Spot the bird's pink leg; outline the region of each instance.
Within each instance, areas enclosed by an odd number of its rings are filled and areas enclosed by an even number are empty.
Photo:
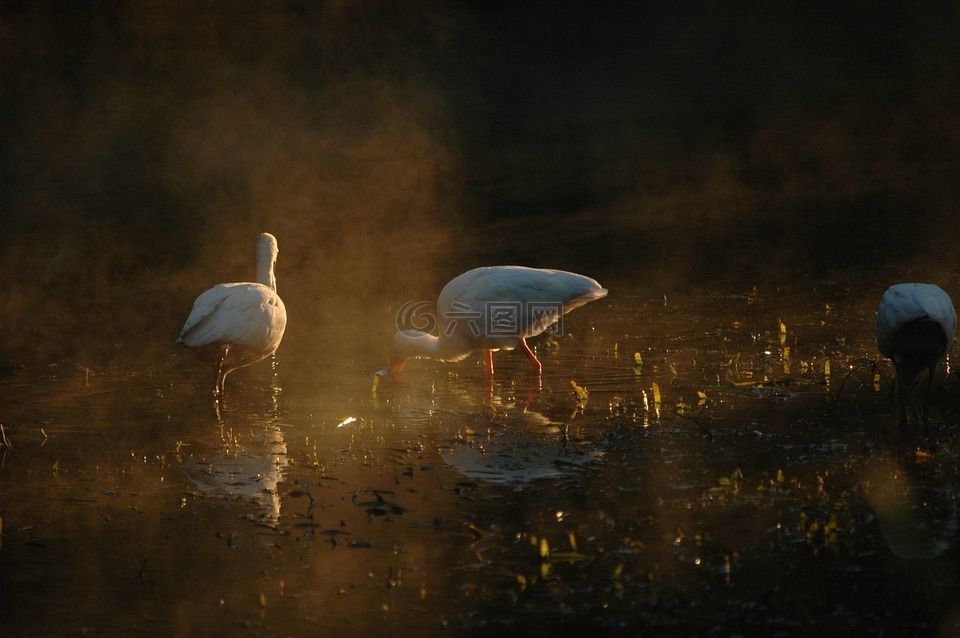
[[[492,350],[484,350],[484,358],[487,376],[491,378],[493,377],[493,367]]]
[[[533,373],[538,376],[541,374],[542,365],[529,347],[523,339],[521,339],[521,349],[527,357],[531,364]]]

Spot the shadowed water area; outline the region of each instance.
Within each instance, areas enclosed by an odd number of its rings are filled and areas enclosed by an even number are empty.
[[[492,635],[949,636],[960,630],[960,388],[951,353],[937,373],[930,424],[898,426],[892,364],[879,358],[874,330],[877,303],[888,285],[902,281],[935,282],[960,301],[957,206],[960,129],[955,7],[883,8],[840,3],[829,16],[793,3],[762,13],[727,8],[554,5],[322,3],[241,4],[229,15],[216,5],[117,6],[7,3],[0,10],[3,99],[0,103],[0,296],[0,635]],[[610,294],[567,315],[558,331],[529,340],[544,368],[539,380],[519,352],[495,353],[496,377],[486,380],[480,354],[457,363],[410,360],[401,379],[379,377],[399,312],[408,302],[433,302],[446,280],[477,266],[511,263],[576,271],[598,279]],[[214,372],[174,342],[196,296],[215,283],[253,279],[254,241],[261,230],[278,238],[277,281],[290,321],[276,355],[230,375],[220,405],[212,397]]]
[[[910,634],[948,633],[956,614],[957,395],[942,395],[929,429],[899,430],[889,386],[890,370],[861,367],[873,355],[872,306],[837,281],[808,281],[729,294],[695,291],[660,294],[624,289],[569,316],[555,344],[536,341],[545,372],[540,383],[531,380],[526,359],[515,353],[498,354],[497,380],[489,389],[479,359],[455,365],[411,361],[403,383],[373,378],[380,360],[331,349],[327,356],[281,349],[273,360],[233,374],[218,417],[211,396],[211,373],[180,351],[143,367],[123,347],[112,366],[87,368],[66,357],[7,371],[4,379],[3,548],[4,626],[16,632],[304,634],[319,631],[437,633],[443,628],[470,635],[494,628],[538,635],[575,628],[615,632],[648,628],[662,634],[771,632],[789,635],[809,631]]]

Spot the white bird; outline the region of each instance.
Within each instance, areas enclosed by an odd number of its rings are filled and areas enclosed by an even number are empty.
[[[256,244],[256,261],[257,283],[233,283],[219,284],[201,294],[196,300],[176,342],[190,347],[200,361],[214,365],[217,369],[214,397],[223,398],[225,376],[234,370],[257,362],[273,354],[281,342],[287,320],[285,307],[277,292],[274,268],[279,250],[275,237],[268,233],[261,233]]]
[[[462,274],[450,281],[442,290],[438,298],[436,324],[439,334],[435,335],[420,330],[402,329],[394,336],[391,346],[388,373],[399,373],[407,359],[425,357],[446,361],[459,361],[479,350],[484,350],[487,375],[493,375],[492,350],[520,349],[529,360],[534,374],[540,375],[542,365],[524,340],[543,332],[564,315],[583,305],[606,296],[608,292],[595,280],[582,275],[558,270],[538,269],[516,266],[480,267]]]
[[[934,371],[945,355],[952,347],[957,321],[956,311],[949,295],[936,285],[917,283],[906,283],[890,286],[883,295],[879,307],[876,325],[877,341],[880,353],[891,359],[896,370],[901,423],[906,423],[906,406],[910,391],[923,371],[929,371],[929,381],[923,407],[923,421],[927,422]]]

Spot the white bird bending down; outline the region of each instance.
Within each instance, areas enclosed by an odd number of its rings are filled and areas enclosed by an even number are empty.
[[[562,316],[589,302],[605,297],[608,292],[594,279],[570,272],[514,266],[480,267],[462,274],[452,280],[442,289],[437,302],[437,336],[418,330],[402,329],[394,336],[391,346],[388,373],[399,374],[407,359],[425,357],[446,361],[459,361],[478,350],[484,350],[487,376],[493,375],[492,350],[520,349],[529,360],[534,374],[539,375],[542,366],[527,344],[526,339],[544,332]]]
[[[906,406],[910,392],[923,370],[929,371],[929,381],[923,407],[923,423],[927,422],[934,371],[940,362],[951,349],[956,329],[957,316],[950,296],[935,284],[905,283],[891,286],[884,294],[881,300],[876,323],[877,341],[880,353],[891,359],[896,371],[901,424],[906,422]]]
[[[200,361],[214,365],[217,369],[214,397],[223,398],[225,377],[234,370],[257,362],[273,354],[281,342],[287,320],[284,304],[278,295],[274,270],[278,249],[276,238],[268,233],[261,233],[256,244],[257,283],[233,283],[219,284],[201,294],[196,300],[176,342],[190,347]]]

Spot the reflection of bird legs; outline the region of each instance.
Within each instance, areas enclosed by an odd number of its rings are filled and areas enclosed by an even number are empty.
[[[493,371],[493,363],[492,350],[486,349],[488,350],[484,350],[484,360],[486,372],[484,386],[486,403],[490,404],[492,400],[494,384]]]
[[[908,421],[907,410],[907,405],[909,401],[909,393],[906,386],[907,386],[902,374],[898,369],[896,383],[897,384],[898,398],[899,422],[901,426],[906,426]],[[915,419],[918,418],[915,409],[912,405],[910,406]]]
[[[921,424],[928,425],[930,399],[932,392],[932,374],[923,397]]]
[[[540,375],[531,375],[525,384],[519,379],[512,384],[513,390],[513,401],[518,405],[522,407],[522,411],[526,413],[534,401],[539,398],[540,392],[542,388],[542,379]],[[488,404],[492,404],[493,396],[493,384],[492,377],[487,377],[486,396]],[[521,397],[521,388],[524,390]]]
[[[229,344],[223,344],[220,349],[219,361],[217,367],[217,373],[214,391],[214,404],[217,421],[222,424],[222,415],[221,408],[224,403],[224,380],[226,375],[224,372],[224,362],[229,352],[230,347]]]
[[[911,399],[912,390],[917,386],[920,381],[915,381],[908,384],[901,370],[897,368],[897,377],[896,381],[898,388],[899,418],[900,425],[906,425],[908,421],[907,408],[908,404],[914,420],[919,421],[924,425],[928,425],[934,373],[934,368],[928,368],[928,383],[923,395],[922,416],[918,414],[916,408]]]
[[[935,367],[930,367],[928,370],[929,374],[927,387],[923,397],[922,416],[922,423],[927,426],[928,423],[930,406],[932,395],[933,380]]]
[[[526,414],[530,406],[539,395],[542,388],[542,381],[539,375],[535,377],[531,377],[524,400],[523,406],[523,410]]]
[[[221,347],[217,371],[217,375],[215,383],[214,396],[217,401],[224,399],[224,382],[226,374],[224,371],[224,362],[229,353],[230,348],[230,344],[223,344]]]
[[[491,381],[494,373],[493,363],[492,350],[484,350],[484,359],[487,377]]]

